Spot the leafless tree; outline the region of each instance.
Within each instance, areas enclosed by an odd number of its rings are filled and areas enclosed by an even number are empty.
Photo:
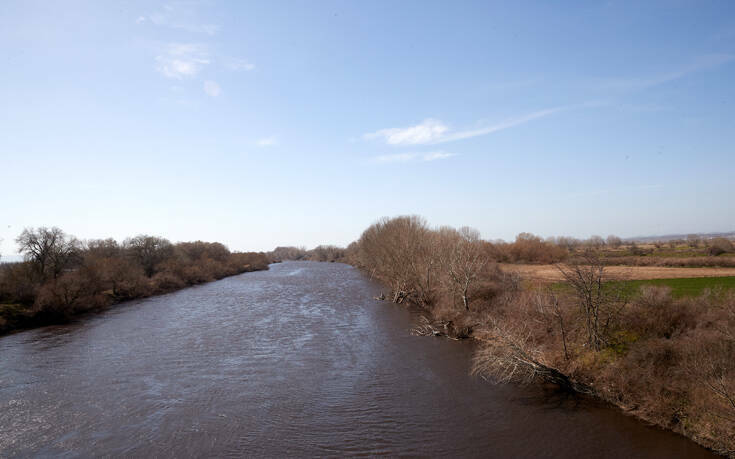
[[[597,235],[592,235],[586,242],[586,244],[591,247],[598,249],[603,247],[605,245],[605,241],[601,236]]]
[[[696,344],[694,349],[689,358],[687,369],[690,375],[707,389],[715,397],[706,409],[723,422],[728,422],[735,428],[735,361],[732,357],[735,353],[735,341],[727,338]]]
[[[556,238],[556,244],[567,249],[570,252],[572,252],[581,245],[581,241],[579,239],[567,236],[560,236]]]
[[[568,265],[556,265],[567,282],[572,288],[584,318],[588,337],[588,345],[595,350],[600,350],[603,345],[607,343],[607,332],[612,322],[617,319],[626,304],[625,298],[620,290],[611,286],[606,286],[606,278],[603,265],[600,259],[596,254],[588,252],[582,258]]]
[[[729,239],[720,237],[712,239],[709,243],[708,253],[711,255],[716,256],[733,251],[733,244]]]
[[[622,245],[622,241],[620,237],[613,235],[609,235],[606,240],[607,241],[607,245],[613,248],[618,248]]]
[[[394,302],[401,303],[409,299],[420,304],[432,303],[437,268],[436,257],[436,241],[434,233],[429,229],[424,219],[416,216],[402,216],[394,218],[385,218],[370,226],[360,237],[357,256],[359,265],[363,267],[371,274],[390,284]]]
[[[488,262],[487,252],[483,248],[479,232],[469,227],[463,227],[453,233],[455,234],[446,250],[443,257],[442,263],[446,268],[452,290],[456,292],[461,299],[465,310],[470,310],[470,291]]]
[[[299,260],[304,258],[307,252],[306,247],[279,246],[272,251],[268,253],[270,259],[278,262],[288,260]]]
[[[125,239],[124,246],[143,268],[147,277],[152,277],[155,272],[155,267],[173,254],[173,246],[168,240],[160,237],[145,235],[140,235],[136,237]]]
[[[527,324],[512,325],[496,319],[491,318],[488,325],[491,337],[483,340],[473,359],[472,373],[479,375],[501,383],[513,381],[524,382],[530,382],[536,378],[557,384],[563,388],[582,393],[591,393],[592,389],[585,385],[574,381],[545,361],[543,351],[534,341],[532,337],[533,333]]]
[[[20,247],[20,252],[24,254],[26,260],[32,263],[37,274],[43,280],[50,278],[57,278],[70,264],[78,253],[80,245],[78,240],[68,236],[60,229],[56,227],[49,228],[45,227],[35,228],[25,228],[15,241]]]

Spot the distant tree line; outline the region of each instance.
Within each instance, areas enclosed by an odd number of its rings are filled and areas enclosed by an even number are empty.
[[[127,238],[121,244],[113,239],[98,239],[81,241],[57,228],[26,228],[15,241],[24,257],[24,262],[0,264],[0,333],[16,328],[63,321],[76,314],[106,306],[121,301],[163,293],[249,271],[267,269],[269,261],[265,254],[232,252],[221,243],[200,241],[173,243],[162,237],[143,235]]]
[[[303,247],[282,246],[278,247],[272,251],[266,254],[272,262],[292,261],[296,261],[300,260],[304,261],[335,262],[344,261],[346,253],[346,249],[332,245],[320,245],[308,251]]]

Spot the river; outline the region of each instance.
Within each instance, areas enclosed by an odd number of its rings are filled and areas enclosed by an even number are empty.
[[[269,271],[248,273],[161,296],[123,304],[102,313],[84,316],[69,324],[29,330],[0,338],[0,456],[71,457],[104,456],[214,457],[269,456],[419,455],[477,457],[603,457],[680,458],[712,457],[710,453],[682,437],[646,425],[602,404],[559,395],[537,386],[493,385],[468,373],[474,343],[410,335],[418,316],[400,306],[372,299],[382,288],[351,267],[343,264],[290,262],[272,265]]]

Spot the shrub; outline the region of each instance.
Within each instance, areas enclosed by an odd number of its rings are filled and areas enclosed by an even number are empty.
[[[640,295],[636,297],[631,305],[626,311],[625,318],[627,322],[625,328],[634,331],[640,336],[670,339],[696,327],[699,314],[694,303],[687,300],[673,301],[670,287],[650,286],[641,286]]]
[[[170,272],[160,272],[151,277],[151,282],[154,292],[159,293],[165,293],[183,288],[186,284],[181,278]]]

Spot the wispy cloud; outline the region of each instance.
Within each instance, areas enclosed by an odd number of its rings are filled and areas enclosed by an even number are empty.
[[[220,54],[216,52],[216,45],[202,43],[202,36],[194,42],[180,42],[156,45],[155,62],[155,70],[166,78],[181,80],[198,78],[206,66],[212,69],[205,74],[209,76],[218,70],[237,71],[250,71],[255,69],[255,64],[244,59]],[[153,13],[138,16],[134,21],[141,26],[159,27],[182,30],[193,33],[209,35],[215,35],[219,29],[219,26],[201,21],[200,6],[204,3],[199,1],[173,1],[164,5]],[[220,86],[213,80],[204,81],[204,92],[211,97],[218,97],[222,92]]]
[[[402,128],[388,128],[363,135],[367,139],[382,139],[387,143],[391,145],[410,145],[434,143],[441,139],[443,135],[450,129],[440,121],[433,119],[427,119],[418,125]]]
[[[209,81],[209,80],[204,82],[204,90],[206,94],[212,97],[216,97],[220,95],[222,91],[221,92],[221,87],[214,81]]]
[[[421,161],[426,162],[445,159],[455,156],[457,154],[440,151],[430,152],[420,153],[416,152],[410,153],[403,153],[374,156],[373,161],[379,163],[394,163],[416,161]]]
[[[199,34],[215,35],[221,29],[218,25],[207,23],[202,23],[198,17],[198,13],[191,3],[176,2],[165,5],[162,11],[158,11],[144,16],[142,15],[136,19],[136,24],[142,24],[147,22],[155,26],[177,29]]]
[[[260,147],[267,147],[274,146],[278,145],[278,140],[276,137],[272,136],[270,137],[262,138],[257,141],[256,145]]]
[[[238,71],[243,70],[247,71],[251,71],[255,69],[255,64],[252,63],[244,59],[228,57],[222,59],[224,66],[231,70]]]
[[[421,157],[423,161],[432,161],[450,158],[454,156],[457,154],[438,151],[439,152],[434,152],[424,153]]]
[[[469,129],[449,134],[441,140],[444,142],[458,140],[485,135],[510,128],[527,123],[531,121],[549,116],[573,108],[569,106],[564,106],[540,110],[518,117],[507,119],[499,123],[482,127],[475,129]]]
[[[191,44],[172,43],[165,46],[162,53],[156,56],[156,70],[167,78],[181,79],[196,76],[204,66],[208,65],[210,61],[206,47],[200,44]]]
[[[715,68],[734,60],[735,55],[729,54],[710,54],[699,57],[689,64],[673,71],[645,77],[621,78],[607,78],[595,80],[595,85],[602,89],[624,91],[632,91],[646,89],[683,78],[691,74]]]
[[[475,128],[470,128],[454,131],[441,121],[434,119],[428,119],[417,125],[403,128],[389,128],[366,134],[362,138],[369,140],[379,139],[390,145],[426,145],[443,143],[485,135],[523,124],[573,108],[572,106],[558,107],[535,111],[522,116],[507,119],[499,123],[486,125]]]

